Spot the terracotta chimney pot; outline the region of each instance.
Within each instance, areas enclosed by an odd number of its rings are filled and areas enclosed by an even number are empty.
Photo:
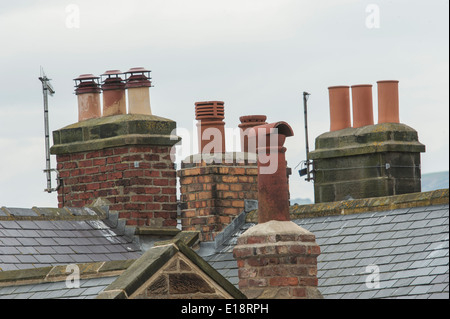
[[[151,71],[141,67],[132,68],[125,73],[129,76],[126,81],[126,88],[128,91],[128,114],[141,114],[150,115],[152,114],[151,109],[149,88],[151,87],[150,74]]]
[[[352,93],[353,115],[353,127],[356,128],[374,124],[373,113],[373,104],[372,89],[372,85],[368,84],[364,84],[362,85],[356,85],[352,86]]]
[[[204,153],[210,154],[215,153],[225,153],[225,133],[224,128],[225,124],[224,119],[224,101],[206,101],[204,102],[195,102],[195,110],[196,120],[198,120],[197,126],[198,130],[199,152],[203,154]]]
[[[349,86],[334,86],[329,88],[330,116],[330,131],[335,131],[351,127],[350,104],[349,90]]]
[[[101,87],[103,92],[103,116],[115,115],[122,114],[126,114],[126,103],[125,84],[120,76],[121,72],[118,70],[110,70],[102,74],[101,77],[105,76],[106,78],[103,83]]]
[[[98,81],[99,77],[97,77],[91,74],[83,74],[76,78],[74,80],[76,84],[75,94],[77,95],[78,103],[78,121],[81,121],[93,118],[97,118],[101,116],[101,107],[100,96],[101,90]]]
[[[262,115],[248,115],[246,116],[242,116],[239,118],[241,122],[238,126],[240,129],[240,133],[241,151],[246,153],[250,152],[255,154],[258,147],[256,138],[255,141],[250,143],[253,145],[249,145],[249,138],[250,129],[256,126],[261,125],[267,124],[266,120],[268,116]]]
[[[292,128],[285,122],[277,122],[275,123],[267,124],[254,127],[255,130],[251,132],[251,139],[255,134],[258,141],[258,219],[258,223],[264,223],[272,220],[281,221],[290,221],[289,210],[289,193],[286,170],[286,160],[285,156],[286,148],[283,146],[286,138],[294,134]],[[276,145],[271,144],[271,141],[276,141]],[[260,144],[265,139],[265,145]]]
[[[399,81],[395,80],[389,80],[387,81],[378,81],[378,123],[400,123],[399,118],[399,98],[398,85]]]

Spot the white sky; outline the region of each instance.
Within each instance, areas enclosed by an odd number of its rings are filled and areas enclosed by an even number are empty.
[[[77,121],[77,104],[73,89],[73,78],[85,73],[101,74],[107,70],[143,66],[152,70],[151,100],[153,114],[177,121],[178,127],[193,130],[194,102],[208,100],[221,100],[225,102],[226,128],[236,128],[242,115],[266,114],[269,122],[286,121],[293,127],[295,135],[286,141],[288,165],[293,168],[306,157],[303,115],[302,91],[312,93],[308,103],[309,148],[314,149],[314,138],[329,130],[328,86],[337,85],[373,84],[375,120],[377,120],[376,80],[400,80],[400,121],[416,129],[427,150],[422,156],[422,173],[447,171],[449,167],[449,33],[449,2],[445,0],[418,1],[414,0],[323,0],[319,1],[285,0],[115,0],[31,1],[0,2],[0,63],[2,74],[0,78],[0,206],[16,207],[57,206],[56,195],[43,192],[46,185],[45,173],[43,104],[39,70],[42,65],[57,92],[50,100],[50,131],[56,130]],[[290,179],[291,197],[313,198],[313,185],[305,181],[294,171]],[[379,9],[379,27],[369,28],[366,21],[373,21],[374,11],[365,12],[371,5]]]

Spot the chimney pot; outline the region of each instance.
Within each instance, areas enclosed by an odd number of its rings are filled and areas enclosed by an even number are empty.
[[[373,115],[373,104],[372,89],[372,85],[369,84],[353,85],[352,88],[352,94],[353,116],[353,127],[356,128],[374,124]]]
[[[127,77],[125,86],[128,91],[128,103],[129,107],[128,114],[142,114],[151,115],[150,96],[149,89],[152,85],[150,79],[151,79],[150,74],[151,71],[146,69],[142,67],[135,67],[137,68],[132,68],[125,73]]]
[[[250,138],[255,138],[261,142],[265,136],[266,141],[265,145],[258,144],[258,223],[264,223],[272,220],[281,221],[290,221],[289,210],[289,191],[286,170],[286,161],[285,156],[286,148],[283,146],[286,138],[294,135],[293,131],[289,124],[283,121],[254,127],[254,129],[250,134]],[[276,135],[277,145],[270,144],[272,135]]]
[[[399,96],[398,87],[399,81],[395,80],[386,80],[384,81],[378,81],[378,123],[400,123],[399,118]]]
[[[262,115],[248,115],[246,116],[242,116],[239,118],[241,122],[238,126],[240,129],[241,151],[246,153],[250,152],[252,153],[256,153],[257,147],[257,142],[256,138],[252,143],[249,143],[249,134],[253,127],[261,125],[267,124],[266,120],[268,116]]]
[[[213,149],[215,153],[221,153],[225,152],[225,135],[224,128],[225,124],[223,120],[224,118],[224,101],[207,101],[203,102],[195,102],[195,112],[197,123],[198,133],[199,149],[200,153],[205,153],[210,154]],[[204,136],[205,134],[209,136]]]
[[[126,114],[126,103],[125,84],[123,80],[119,75],[124,74],[119,70],[110,70],[101,75],[102,79],[104,77],[103,83],[101,87],[103,92],[103,116],[115,115],[122,114]]]
[[[91,74],[83,74],[78,77],[74,79],[76,88],[75,93],[78,99],[78,120],[81,121],[93,118],[101,117],[101,111],[100,96],[101,90],[98,81],[99,77],[97,77]]]
[[[330,116],[330,131],[335,131],[351,127],[350,107],[349,86],[333,86],[328,88],[329,90]]]

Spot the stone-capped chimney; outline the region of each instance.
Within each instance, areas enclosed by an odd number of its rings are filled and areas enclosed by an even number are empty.
[[[56,155],[57,169],[62,179],[62,184],[58,191],[58,205],[72,207],[90,206],[100,200],[109,205],[110,210],[118,212],[120,218],[125,218],[128,225],[167,227],[177,227],[176,171],[171,156],[172,146],[179,141],[179,137],[171,135],[176,126],[175,121],[153,115],[137,114],[117,114],[103,117],[91,117],[53,132],[54,144],[51,149],[51,153]],[[84,86],[79,84],[77,91],[79,97]],[[110,106],[115,105],[108,98],[105,105]],[[113,113],[124,110],[119,107]]]
[[[269,155],[269,163],[258,159],[258,225],[250,228],[238,238],[238,242],[233,251],[233,255],[237,259],[239,270],[239,289],[250,299],[304,299],[323,298],[318,289],[317,268],[317,258],[320,253],[320,247],[315,243],[315,235],[290,221],[289,215],[288,188],[286,176],[285,153],[286,149],[283,145],[286,137],[294,135],[288,123],[279,122],[254,127],[257,137],[260,142],[266,141],[265,145],[259,143],[258,152],[258,158]],[[274,169],[268,168],[275,165]]]
[[[315,150],[309,153],[309,158],[314,162],[314,186],[316,203],[394,195],[417,192],[421,192],[421,178],[420,153],[425,151],[425,146],[419,142],[417,133],[413,128],[398,122],[399,116],[398,81],[378,81],[378,108],[379,120],[377,125],[371,125],[373,116],[369,112],[371,108],[371,85],[353,86],[353,127],[344,125],[339,129],[325,133],[316,138],[316,145]]]

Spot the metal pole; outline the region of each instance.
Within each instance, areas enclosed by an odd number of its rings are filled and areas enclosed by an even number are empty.
[[[44,109],[44,117],[45,139],[45,143],[46,165],[46,169],[45,169],[47,180],[47,187],[46,191],[51,194],[51,173],[50,171],[51,167],[50,162],[49,139],[49,131],[48,108],[48,92],[47,83],[46,83],[48,79],[45,77],[43,78],[41,78],[41,79],[43,86]]]
[[[43,71],[41,67],[41,77],[39,79],[42,83],[43,92],[44,110],[44,118],[45,140],[45,145],[46,165],[46,169],[43,171],[46,173],[47,183],[47,188],[44,190],[51,194],[53,190],[51,186],[51,170],[52,172],[51,165],[50,157],[49,140],[49,127],[48,104],[48,97],[49,89],[51,94],[55,93],[50,85],[49,87],[48,79]]]
[[[303,92],[304,111],[305,130],[306,148],[306,157],[308,161],[309,147],[308,136],[307,117],[307,96],[311,95],[310,94],[306,92]]]
[[[306,144],[305,142],[306,148],[306,164],[307,176],[305,180],[308,181],[314,180],[311,176],[310,166],[311,162],[309,159],[309,142],[308,133],[307,108],[307,104],[308,96],[311,94],[307,92],[303,92],[304,113],[305,131],[305,136]]]

